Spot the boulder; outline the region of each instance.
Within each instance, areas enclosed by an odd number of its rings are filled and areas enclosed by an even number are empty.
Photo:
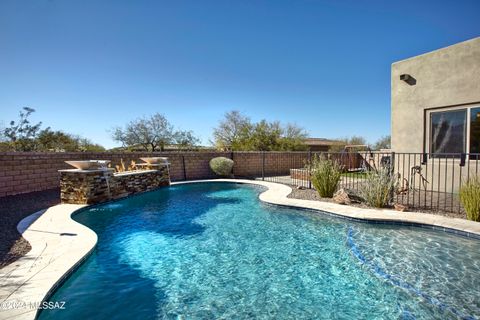
[[[342,188],[335,192],[335,193],[332,198],[335,203],[341,204],[345,204],[347,205],[353,203],[358,203],[362,202],[362,198],[355,194],[356,193],[352,190]]]
[[[404,205],[397,203],[395,203],[394,206],[395,210],[402,212],[407,211],[408,211],[408,207]]]

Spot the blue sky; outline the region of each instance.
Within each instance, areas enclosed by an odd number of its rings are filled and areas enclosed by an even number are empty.
[[[480,36],[480,1],[356,1],[151,1],[35,1],[1,0],[0,8],[0,124],[15,119],[20,108],[29,105],[37,110],[33,120],[43,121],[44,125],[87,137],[107,147],[115,146],[107,130],[142,115],[162,112],[177,128],[194,130],[207,145],[212,129],[227,110],[238,109],[255,120],[266,119],[297,123],[305,128],[311,136],[330,138],[361,135],[372,141],[390,132],[390,66],[392,62]]]

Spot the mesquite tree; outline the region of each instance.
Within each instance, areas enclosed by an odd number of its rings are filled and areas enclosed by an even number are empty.
[[[116,141],[120,142],[125,147],[140,147],[146,151],[164,151],[166,145],[178,144],[181,147],[192,147],[199,143],[199,139],[194,136],[193,132],[189,131],[176,131],[171,123],[167,120],[165,116],[159,113],[157,113],[149,117],[138,118],[127,123],[125,127],[116,127],[113,131],[112,138]]]

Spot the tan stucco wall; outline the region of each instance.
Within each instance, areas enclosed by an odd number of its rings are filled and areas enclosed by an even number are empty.
[[[466,104],[480,103],[480,37],[460,43],[412,58],[393,63],[391,70],[391,126],[392,148],[394,152],[423,152],[424,130],[424,110],[426,109]],[[416,85],[410,85],[400,79],[400,74],[409,74],[417,80]]]
[[[480,37],[473,39],[415,57],[393,63],[391,71],[391,128],[392,150],[398,153],[410,152],[417,153],[428,152],[428,141],[425,141],[427,150],[424,150],[424,131],[429,131],[429,122],[425,114],[425,109],[448,107],[462,105],[480,105]],[[466,166],[461,168],[457,159],[428,159],[426,164],[421,164],[420,155],[411,155],[412,162],[403,161],[399,154],[398,167],[420,165],[429,183],[427,189],[432,191],[451,192],[457,192],[461,181],[470,176],[478,174],[478,164],[474,161],[467,161]],[[409,74],[416,79],[416,85],[410,85],[400,79],[400,74]]]

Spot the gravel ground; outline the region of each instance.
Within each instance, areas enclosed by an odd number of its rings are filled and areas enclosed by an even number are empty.
[[[298,189],[292,185],[292,193],[287,197],[292,198],[307,200],[312,200],[330,202],[334,201],[330,198],[323,198],[319,196],[315,189]],[[462,213],[444,212],[444,211],[425,208],[413,209],[410,208],[408,211],[419,212],[438,215],[450,217],[466,219],[465,213],[461,212]],[[351,205],[355,207],[366,208],[370,208],[366,205],[361,203],[355,203]]]
[[[298,189],[295,187],[291,186],[293,191],[288,195],[288,198],[293,198],[307,200],[313,200],[333,203],[335,202],[331,199],[333,198],[323,198],[319,196],[318,192],[314,189]],[[352,203],[351,206],[362,208],[369,208],[368,206],[362,203]]]
[[[38,211],[60,203],[59,188],[49,190],[5,197],[0,198],[0,268],[13,262],[30,251],[31,247],[29,243],[18,233],[16,226],[23,218],[33,213]]]

